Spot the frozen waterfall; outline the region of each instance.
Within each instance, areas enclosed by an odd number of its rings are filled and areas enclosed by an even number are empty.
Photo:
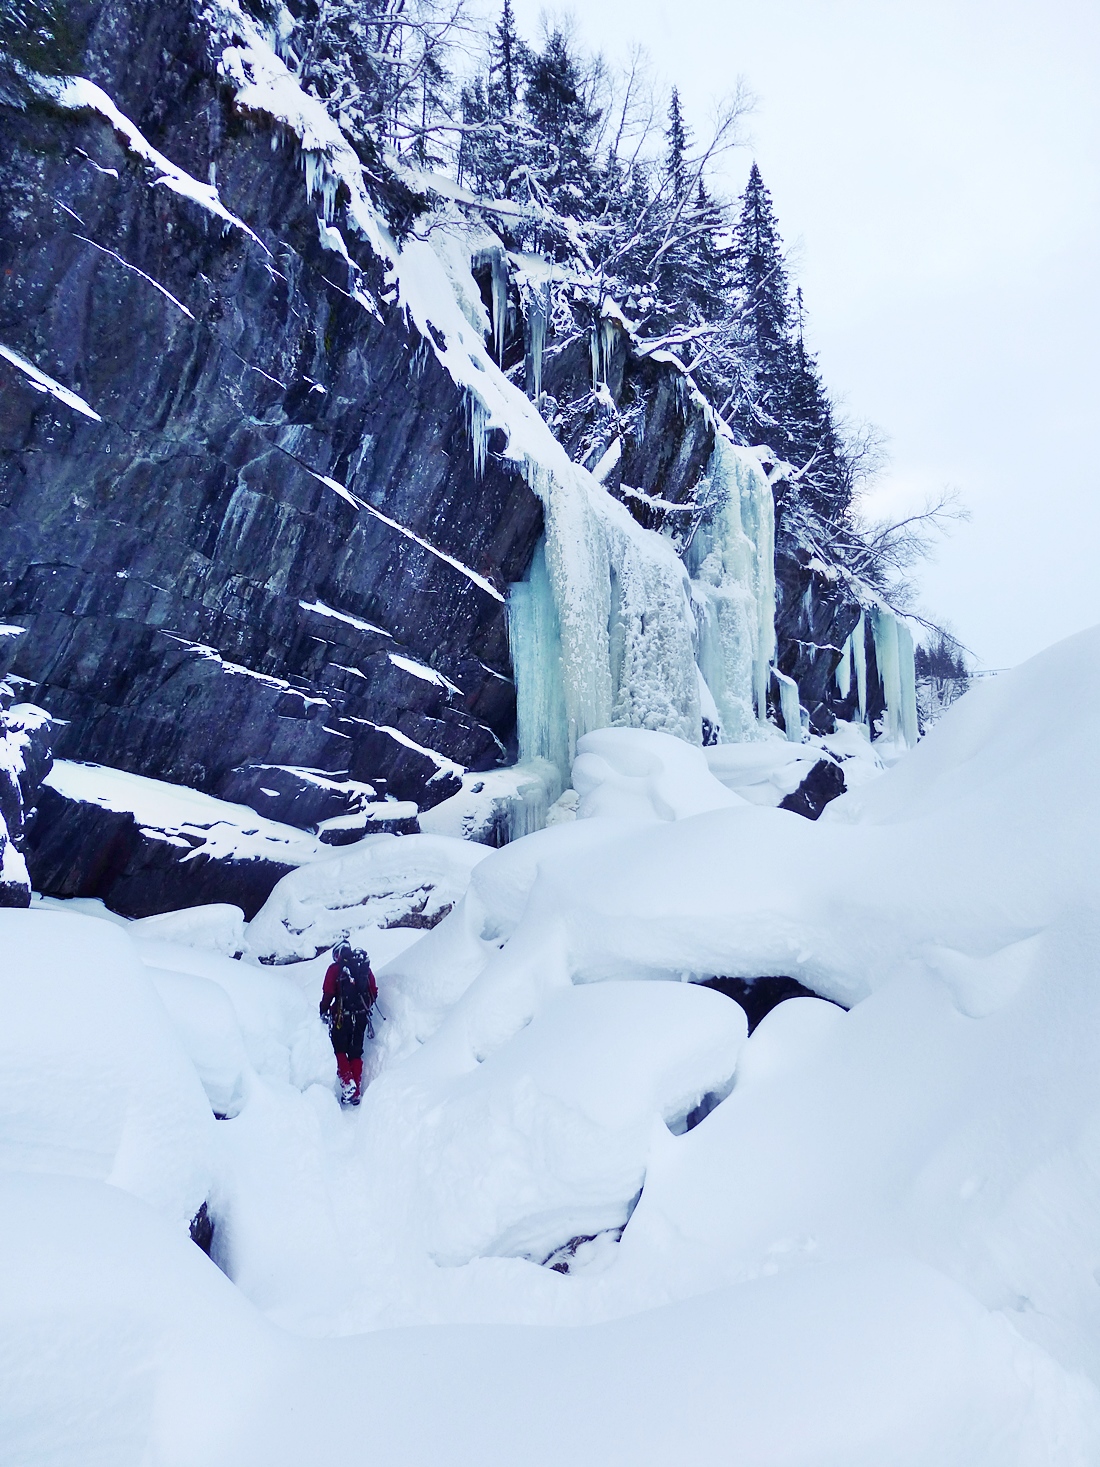
[[[701,683],[712,692],[726,742],[758,737],[766,716],[768,680],[775,649],[774,533],[771,488],[754,456],[718,435],[707,475],[701,486],[702,517],[681,562],[669,538],[640,528],[627,511],[574,465],[567,474],[529,458],[526,477],[545,507],[546,531],[525,581],[510,588],[509,611],[521,760],[548,759],[567,780],[578,737],[607,725],[665,730],[697,745],[702,737]]]
[[[775,648],[774,510],[771,488],[756,457],[717,432],[707,475],[697,494],[705,509],[684,553],[697,614],[698,664],[719,708],[724,742],[739,742],[759,736],[760,725],[766,721],[768,681]]]
[[[877,607],[872,614],[872,630],[877,664],[885,702],[882,730],[883,737],[895,741],[901,740],[911,747],[918,741],[918,727],[915,690],[914,647],[911,633],[906,623],[885,607]]]
[[[589,731],[610,726],[640,727],[668,732],[697,744],[701,742],[702,718],[694,642],[695,625],[686,573],[669,540],[639,527],[629,514],[582,470],[565,463],[558,469],[528,458],[525,474],[544,505],[546,533],[526,580],[511,589],[509,622],[517,692],[517,714],[521,759],[546,758],[557,765],[567,782],[577,739]]]

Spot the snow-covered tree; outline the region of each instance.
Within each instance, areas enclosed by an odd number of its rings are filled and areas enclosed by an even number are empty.
[[[533,195],[559,215],[581,220],[588,214],[596,173],[593,137],[600,115],[584,97],[581,72],[563,30],[552,31],[543,49],[527,58],[523,103],[531,133],[528,164],[528,184]]]
[[[738,396],[730,406],[730,420],[748,442],[767,442],[783,455],[787,447],[783,420],[787,414],[791,372],[791,325],[790,294],[782,242],[771,196],[754,161],[741,204],[732,244],[733,287],[736,295],[739,330],[738,350],[745,360]]]
[[[678,200],[686,193],[689,187],[688,159],[689,137],[687,126],[683,116],[678,89],[674,87],[671,94],[666,135],[667,147],[665,170],[671,183],[673,197]]]
[[[467,30],[466,0],[305,0],[293,37],[301,83],[323,101],[355,142],[411,155],[420,162],[442,160],[441,139],[435,135],[448,126],[451,106],[449,53]]]
[[[510,116],[515,110],[518,103],[521,84],[529,56],[528,49],[519,36],[510,0],[504,0],[501,16],[494,28],[490,40],[490,60],[487,99],[494,116]]]

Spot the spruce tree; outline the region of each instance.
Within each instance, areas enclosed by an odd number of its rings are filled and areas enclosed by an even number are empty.
[[[749,441],[761,442],[760,433],[770,431],[781,440],[770,445],[782,454],[786,448],[783,425],[790,381],[791,358],[789,290],[781,240],[772,199],[754,161],[742,202],[732,246],[733,285],[736,293],[742,348],[748,359],[753,381],[753,400],[738,405],[739,426],[749,434]]]
[[[832,405],[822,380],[816,358],[805,347],[802,292],[800,287],[796,292],[797,335],[793,345],[786,399],[782,413],[785,444],[784,455],[802,471],[808,500],[824,519],[838,520],[850,504],[851,490],[842,441],[835,425]]]
[[[583,96],[580,73],[563,31],[557,30],[549,36],[544,50],[529,57],[523,103],[533,136],[530,165],[543,201],[554,213],[574,219],[584,217],[589,206],[596,172],[592,138],[601,114],[588,106]]]
[[[518,102],[520,85],[527,50],[519,36],[510,0],[504,0],[501,16],[494,29],[490,41],[490,75],[487,93],[490,106],[495,116],[508,116],[513,112]]]
[[[677,202],[682,199],[688,188],[688,172],[687,155],[689,144],[689,136],[682,112],[678,89],[673,87],[669,107],[669,124],[666,131],[667,149],[665,169],[671,186],[672,196]]]

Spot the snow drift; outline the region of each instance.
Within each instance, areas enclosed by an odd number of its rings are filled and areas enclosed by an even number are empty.
[[[325,957],[272,970],[59,910],[4,913],[4,1190],[4,1427],[19,1462],[86,1461],[274,1463],[353,1453],[366,1432],[378,1462],[661,1464],[728,1460],[789,1467],[1088,1466],[1100,1455],[1100,1318],[1092,1221],[1100,1207],[1100,1090],[1092,1041],[1100,1022],[1097,797],[1090,778],[1092,721],[1100,709],[1100,630],[1073,639],[962,699],[917,749],[837,802],[817,824],[734,795],[681,740],[622,728],[581,740],[579,817],[480,856],[452,913],[379,971],[384,1015],[361,1110],[340,1112],[315,1007]],[[746,1040],[742,1010],[691,979],[783,973],[854,1005],[849,1013],[812,997],[780,1004]],[[236,1289],[186,1240],[186,1218],[207,1198],[215,1218],[214,1256]],[[168,972],[216,983],[230,1007],[183,983],[157,994]],[[235,1118],[213,1121],[214,1091],[233,1079]],[[1070,684],[1084,716],[1060,721],[1058,691]],[[60,991],[65,1016],[60,1045],[51,994]]]

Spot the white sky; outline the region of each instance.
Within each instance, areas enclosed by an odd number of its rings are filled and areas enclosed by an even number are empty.
[[[709,105],[741,73],[758,97],[750,147],[731,156],[726,167],[726,190],[739,193],[754,155],[774,198],[785,240],[798,248],[794,272],[806,295],[809,335],[830,390],[854,416],[874,421],[890,439],[891,465],[874,496],[876,506],[901,512],[947,484],[958,488],[972,513],[920,573],[925,610],[949,621],[986,667],[1008,666],[1100,618],[1100,580],[1094,563],[1100,532],[1100,312],[1096,276],[1100,255],[1100,0],[593,0],[573,8],[582,39],[615,60],[635,38],[648,49],[661,76],[678,85],[697,134],[704,131]],[[512,0],[523,35],[536,38],[542,0]]]

